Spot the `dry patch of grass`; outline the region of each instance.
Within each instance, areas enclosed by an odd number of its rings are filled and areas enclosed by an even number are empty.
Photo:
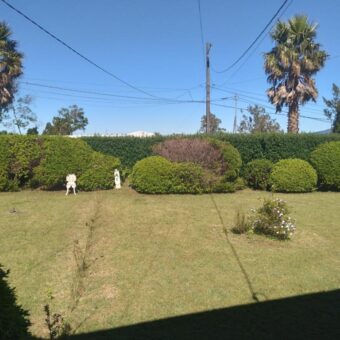
[[[11,270],[11,283],[17,287],[19,302],[31,312],[32,330],[35,335],[46,336],[43,308],[50,290],[55,297],[51,305],[52,310],[62,313],[77,332],[91,331],[177,315],[253,302],[247,278],[261,300],[335,289],[339,287],[340,247],[340,234],[338,229],[340,193],[318,193],[294,195],[275,195],[286,200],[292,209],[291,215],[297,219],[297,231],[292,241],[281,242],[255,235],[228,235],[246,272],[246,278],[225,237],[215,208],[209,195],[174,195],[162,196],[140,195],[127,188],[120,191],[105,191],[66,197],[62,192],[38,192],[0,193],[0,262]],[[236,211],[241,208],[245,211],[261,204],[260,199],[271,194],[247,190],[233,194],[213,195],[227,228],[232,228]],[[74,253],[74,241],[77,241],[85,260],[86,267],[78,283],[81,287],[75,304],[74,287],[78,268]]]

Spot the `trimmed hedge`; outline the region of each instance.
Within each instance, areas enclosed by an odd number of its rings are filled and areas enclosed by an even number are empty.
[[[66,175],[70,173],[75,173],[80,181],[79,188],[86,190],[107,189],[114,187],[114,176],[113,172],[115,168],[121,169],[120,160],[114,157],[101,154],[94,152],[90,146],[82,140],[58,136],[32,136],[6,135],[0,137],[0,191],[15,191],[28,186],[49,190],[60,189],[64,188]]]
[[[321,145],[316,148],[312,153],[311,158],[311,162],[314,167],[317,171],[319,180],[319,188],[326,190],[333,190],[340,191],[340,142],[330,142]]]
[[[114,170],[120,168],[120,163],[119,159],[112,156],[108,156],[97,152],[93,152],[91,158],[90,167],[79,177],[78,182],[78,186],[81,190],[88,191],[112,189],[114,186]]]
[[[136,162],[153,154],[152,148],[155,144],[159,143],[166,138],[161,136],[138,138],[140,137],[132,137],[128,136],[126,137],[83,137],[82,140],[89,144],[93,150],[109,155],[119,158],[122,162],[122,166],[128,168],[132,168]]]
[[[275,133],[251,134],[235,134],[222,133],[211,136],[215,139],[230,142],[240,153],[244,165],[255,159],[267,159],[276,162],[282,159],[293,158],[297,158],[309,161],[311,153],[317,146],[326,142],[335,141],[340,141],[340,134],[323,134],[305,133],[297,134]],[[130,168],[139,160],[152,155],[152,147],[158,143],[167,139],[174,139],[174,135],[168,136],[160,136],[140,138],[138,137],[82,137],[94,150],[120,158],[123,166]],[[205,135],[184,135],[180,137],[193,138],[199,137],[205,139]]]
[[[299,159],[288,159],[277,162],[274,166],[272,172],[270,176],[270,183],[272,191],[283,192],[293,192],[291,193],[309,192],[313,191],[316,187],[317,181],[317,175],[315,169],[307,162],[303,160]]]
[[[269,160],[263,159],[260,159],[249,162],[245,167],[243,176],[246,181],[248,186],[254,189],[267,190],[269,187],[269,180],[271,172],[273,167],[273,163]]]
[[[49,137],[44,139],[43,148],[43,156],[41,162],[34,170],[34,177],[31,185],[40,187],[46,190],[53,190],[65,188],[65,178],[67,174],[74,173],[79,177],[79,175],[85,172],[91,163],[93,150],[85,143],[81,140],[62,137]]]

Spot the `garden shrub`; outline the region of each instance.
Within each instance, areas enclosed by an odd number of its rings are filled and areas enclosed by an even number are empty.
[[[270,183],[272,191],[283,192],[293,192],[297,193],[313,191],[316,187],[317,181],[317,176],[316,172],[311,165],[307,162],[303,160],[299,159],[285,159],[287,160],[282,160],[274,164],[272,172],[270,176]]]
[[[189,162],[193,163],[198,164],[204,168],[211,170],[215,170],[221,166],[222,155],[219,149],[215,147],[207,140],[200,138],[178,138],[167,140],[158,144],[153,147],[153,152],[157,155],[161,156],[167,159],[172,162]]]
[[[120,160],[112,156],[104,155],[97,152],[93,152],[91,158],[90,162],[89,167],[83,174],[81,174],[78,180],[78,185],[79,189],[86,191],[90,191],[102,189],[112,189],[114,186],[114,169],[120,169]]]
[[[237,178],[242,163],[241,158],[237,150],[230,144],[215,140],[211,138],[176,138],[167,140],[159,144],[154,146],[153,150],[155,154],[159,155],[173,162],[189,162],[197,164],[203,168],[211,171],[218,175],[224,175],[226,180],[232,180]]]
[[[30,338],[30,334],[28,330],[31,323],[28,318],[28,312],[24,310],[21,306],[17,304],[16,298],[15,289],[10,287],[8,283],[8,277],[9,271],[5,271],[0,264],[0,338],[3,340],[11,340],[15,339],[20,340],[25,340]]]
[[[295,221],[291,219],[289,215],[289,211],[286,202],[280,199],[272,199],[270,200],[265,200],[263,204],[260,208],[252,210],[253,215],[249,217],[249,221],[244,224],[249,226],[255,233],[267,235],[280,239],[289,239],[295,231]]]
[[[154,194],[159,193],[169,193],[172,185],[173,169],[173,164],[168,160],[163,157],[159,156],[151,156],[137,162],[133,168],[132,172],[130,176],[131,182],[132,187],[137,191],[143,193],[150,193]]]
[[[202,193],[204,189],[204,172],[201,166],[193,163],[185,162],[187,163],[172,163],[172,174],[171,187],[170,189],[171,193],[190,193],[194,194],[198,193]]]
[[[42,155],[42,145],[43,141],[41,137],[31,136],[17,136],[9,136],[10,149],[11,157],[9,173],[11,178],[18,182],[18,186],[25,186],[33,176],[33,170],[40,162]]]
[[[65,178],[67,174],[72,173],[76,174],[78,176],[86,171],[91,163],[93,150],[82,140],[62,137],[48,137],[44,138],[42,159],[39,165],[34,170],[34,176],[32,184],[48,190],[60,189],[65,186]]]
[[[214,139],[209,138],[210,143],[215,147],[219,149],[222,155],[222,164],[221,173],[224,177],[226,181],[233,181],[237,179],[239,175],[241,166],[242,164],[242,160],[240,154],[237,149],[228,142],[224,142]]]
[[[132,187],[137,191],[143,193],[157,194],[172,193],[190,193],[194,194],[204,192],[204,172],[203,168],[196,164],[186,162],[184,163],[179,163],[171,162],[163,157],[159,156],[151,156],[136,163],[132,171],[130,178]]]
[[[269,178],[273,167],[273,163],[269,160],[263,159],[260,159],[249,162],[245,167],[243,176],[248,186],[254,189],[267,190],[269,187]]]
[[[10,148],[8,138],[3,136],[0,136],[0,191],[7,191],[9,187],[9,176],[10,156]]]
[[[331,142],[320,145],[312,152],[311,157],[311,162],[316,170],[318,175],[319,185],[321,189],[328,190],[333,190],[340,191],[340,141],[338,142]]]

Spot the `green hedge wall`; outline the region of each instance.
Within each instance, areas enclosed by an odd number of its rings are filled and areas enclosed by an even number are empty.
[[[167,137],[158,136],[153,137],[147,137],[143,138],[135,137],[82,137],[94,150],[99,152],[117,157],[121,160],[122,166],[128,168],[132,168],[137,161],[152,155],[152,146],[164,140]]]
[[[293,158],[297,158],[305,160],[309,160],[311,152],[320,144],[331,141],[340,141],[340,134],[324,134],[304,133],[295,135],[291,134],[278,133],[274,134],[230,134],[222,133],[212,136],[216,139],[229,142],[240,151],[242,159],[244,165],[249,162],[255,159],[268,159],[275,163],[282,159]],[[121,160],[123,166],[130,168],[139,160],[152,155],[152,146],[168,138],[174,138],[174,134],[169,136],[160,136],[140,138],[138,137],[85,137],[83,138],[94,150],[117,157]],[[204,135],[189,135],[184,137],[204,137]]]

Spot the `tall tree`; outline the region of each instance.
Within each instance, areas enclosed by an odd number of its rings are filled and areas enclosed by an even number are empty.
[[[88,119],[85,116],[84,110],[76,105],[73,105],[68,108],[63,108],[58,111],[58,116],[53,117],[52,123],[47,123],[43,134],[54,135],[72,135],[72,133],[79,129],[84,130],[88,123]]]
[[[281,132],[280,126],[275,119],[272,119],[270,115],[266,113],[265,108],[258,105],[254,105],[247,108],[249,115],[243,115],[243,118],[237,130],[242,133],[252,133],[273,132]]]
[[[33,100],[31,96],[27,95],[20,98],[7,107],[7,111],[3,118],[4,122],[3,124],[7,127],[17,127],[19,134],[22,134],[22,129],[25,129],[31,125],[37,123],[37,118],[35,113],[31,110],[30,106]]]
[[[213,133],[225,131],[225,129],[224,128],[220,128],[220,125],[222,121],[218,118],[212,113],[210,113],[210,127],[211,133]],[[201,126],[199,132],[205,133],[207,130],[207,119],[206,115],[203,115],[201,119]]]
[[[329,100],[323,97],[324,102],[327,107],[328,108],[324,110],[326,117],[332,121],[332,132],[336,133],[340,133],[340,89],[337,85],[333,83],[332,88],[333,98]]]
[[[16,79],[22,74],[22,63],[23,55],[17,51],[17,42],[11,39],[10,40],[11,32],[8,26],[4,23],[0,23],[0,122],[4,113],[12,103],[14,99],[14,95],[17,89]]]
[[[268,89],[267,94],[270,102],[276,106],[276,111],[280,112],[284,106],[288,106],[288,132],[298,133],[299,129],[299,107],[309,101],[316,101],[318,93],[313,77],[324,65],[327,55],[325,51],[321,50],[320,44],[315,41],[317,30],[317,24],[309,23],[307,16],[296,16],[286,22],[279,21],[271,34],[272,39],[276,45],[270,52],[265,54],[265,71],[268,77],[267,81],[273,85]]]

